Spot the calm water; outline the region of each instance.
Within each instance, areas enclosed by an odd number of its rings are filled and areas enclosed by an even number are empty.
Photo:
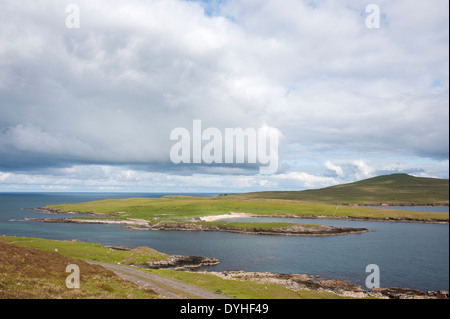
[[[56,224],[32,222],[11,222],[10,219],[22,219],[26,217],[52,217],[52,215],[43,215],[35,210],[23,210],[49,204],[72,203],[112,198],[148,197],[156,198],[166,194],[82,193],[47,193],[31,194],[0,194],[0,235],[13,235],[65,240],[75,239],[103,244],[126,245],[131,247],[148,246],[163,252],[171,254],[210,256],[219,258],[221,263],[207,270],[238,270],[287,273],[304,273],[349,280],[364,287],[366,275],[365,268],[368,264],[377,264],[380,268],[381,286],[386,287],[394,286],[424,290],[449,290],[449,226],[429,224],[345,221],[337,220],[317,220],[252,218],[251,221],[263,222],[268,220],[313,223],[339,226],[362,227],[377,230],[370,233],[325,237],[261,236],[215,232],[136,231],[122,229],[118,226],[105,225]],[[243,218],[238,221],[249,221]],[[204,196],[213,194],[200,194]]]

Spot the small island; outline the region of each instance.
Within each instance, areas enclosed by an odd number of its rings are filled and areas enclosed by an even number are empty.
[[[309,224],[293,223],[250,223],[228,222],[210,222],[198,221],[173,222],[167,221],[148,221],[141,219],[107,219],[85,218],[46,218],[42,219],[30,218],[25,218],[26,221],[33,221],[53,223],[67,223],[90,224],[112,224],[121,225],[123,228],[137,230],[178,231],[216,231],[247,234],[264,235],[304,236],[330,236],[362,233],[372,231],[375,231],[364,228],[340,227]]]

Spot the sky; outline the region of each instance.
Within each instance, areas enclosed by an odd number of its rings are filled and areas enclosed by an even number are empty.
[[[325,187],[386,174],[403,173],[424,177],[449,178],[449,2],[445,0],[341,0],[197,0],[69,0],[3,0],[0,15],[0,191],[186,192],[211,192],[224,193],[271,190],[298,190]],[[201,120],[202,129],[215,128],[222,133],[227,128],[272,128],[278,131],[278,171],[263,175],[255,164],[248,163],[213,164],[174,163],[169,155],[176,141],[169,139],[173,129],[182,128],[192,132],[194,120]],[[379,7],[379,26],[368,28],[375,11],[365,11],[369,3]]]

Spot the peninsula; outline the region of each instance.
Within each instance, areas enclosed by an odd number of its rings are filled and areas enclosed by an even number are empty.
[[[376,203],[386,206],[393,205],[413,206],[418,205],[448,205],[448,180],[420,178],[402,174],[394,174],[318,190],[298,192],[280,192],[237,194],[212,197],[178,196],[166,196],[158,198],[111,199],[75,204],[48,205],[40,208],[44,214],[75,214],[79,216],[60,218],[26,219],[42,222],[73,223],[98,223],[119,224],[131,229],[150,230],[213,231],[221,231],[251,234],[270,235],[323,236],[362,233],[371,230],[364,228],[354,228],[292,223],[253,223],[250,217],[273,217],[336,219],[395,222],[449,223],[449,213],[421,212],[411,210],[383,209],[365,206]],[[227,218],[250,218],[244,222],[225,221]]]

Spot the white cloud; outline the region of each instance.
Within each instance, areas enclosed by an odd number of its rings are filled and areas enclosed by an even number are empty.
[[[334,171],[338,176],[342,176],[343,175],[343,171],[341,167],[337,165],[335,165],[330,161],[326,161],[325,163],[325,167],[330,170]]]
[[[314,188],[320,188],[334,185],[339,183],[333,178],[316,176],[314,175],[302,172],[292,172],[285,174],[280,174],[274,177],[275,179],[281,181],[286,182],[292,187],[297,184],[297,189]],[[294,185],[291,184],[294,183]]]
[[[193,119],[200,119],[208,127],[260,127],[267,125],[278,129],[283,136],[280,152],[289,151],[288,159],[280,155],[280,166],[292,160],[318,159],[315,167],[292,167],[279,176],[265,179],[254,176],[240,176],[245,166],[231,170],[235,178],[219,176],[230,173],[230,168],[199,167],[194,170],[208,186],[226,181],[236,188],[278,188],[282,179],[291,187],[326,186],[339,181],[372,176],[390,165],[390,158],[397,158],[402,168],[411,169],[407,162],[414,157],[421,160],[417,168],[424,174],[448,175],[448,169],[436,169],[435,161],[448,160],[448,76],[448,0],[378,1],[382,14],[381,29],[374,30],[365,28],[365,2],[358,0],[332,1],[256,0],[207,3],[177,0],[127,1],[79,0],[81,29],[66,29],[65,24],[67,2],[5,0],[0,14],[0,169],[25,183],[34,183],[37,175],[44,184],[49,168],[67,169],[55,173],[82,187],[77,181],[83,175],[94,184],[94,179],[129,186],[150,180],[170,182],[171,187],[196,183],[198,177],[181,175],[184,168],[170,166],[170,130],[176,127],[191,127]],[[149,166],[136,173],[135,165]],[[211,15],[205,15],[202,5],[207,7]],[[377,154],[387,156],[384,161]]]
[[[353,163],[352,164],[356,166],[357,170],[357,171],[356,175],[358,179],[363,179],[371,177],[373,177],[374,169],[367,165],[364,160],[356,160],[358,161],[353,161]]]

